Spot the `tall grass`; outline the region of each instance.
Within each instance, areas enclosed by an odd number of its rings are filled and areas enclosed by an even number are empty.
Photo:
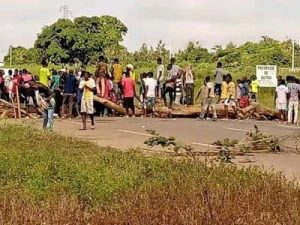
[[[173,160],[169,158],[149,157],[144,157],[136,151],[120,152],[114,149],[100,147],[88,142],[48,133],[25,126],[1,122],[0,128],[0,224],[7,224],[215,224],[300,224],[300,189],[295,183],[287,181],[281,174],[269,174],[257,168],[238,169],[234,166],[214,165],[207,165],[186,159],[179,160]]]

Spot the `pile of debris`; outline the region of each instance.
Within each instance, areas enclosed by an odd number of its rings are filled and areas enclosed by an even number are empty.
[[[156,116],[161,118],[172,117],[178,117],[195,118],[199,117],[201,109],[200,105],[189,106],[174,104],[172,110],[164,106],[163,102],[158,102],[156,106]],[[263,107],[257,103],[251,103],[251,105],[243,109],[237,109],[239,119],[247,119],[268,120],[273,120],[278,119],[279,116],[277,111],[269,108]],[[104,99],[94,96],[94,100],[103,104],[107,107],[112,109],[122,115],[125,115],[125,110],[121,106],[109,101],[109,100]],[[224,105],[222,104],[217,104],[216,107],[218,118],[224,118],[225,114]],[[229,118],[236,118],[236,114],[231,107],[229,110]],[[144,113],[141,108],[137,106],[136,109],[136,116],[140,116]],[[211,111],[208,113],[212,113]]]
[[[156,117],[163,118],[195,118],[199,117],[201,109],[200,105],[189,106],[174,104],[172,110],[164,106],[163,102],[158,102],[156,106]],[[42,113],[45,107],[41,106],[38,110],[33,107],[30,107],[27,114],[26,109],[23,104],[13,104],[2,99],[0,99],[0,118],[21,118],[25,117],[32,118],[37,118],[37,115]],[[238,115],[238,119],[245,119],[268,120],[274,120],[278,119],[278,115],[277,111],[269,108],[263,107],[257,103],[251,103],[251,105],[246,108],[237,110]],[[123,107],[108,100],[95,96],[94,99],[95,101],[100,103],[113,110],[120,115],[125,115],[125,110]],[[218,118],[224,118],[225,114],[224,105],[222,104],[217,104],[216,107]],[[136,116],[140,116],[144,114],[141,106],[136,106]],[[236,118],[236,114],[231,107],[229,110],[229,118]],[[212,110],[208,112],[212,115]]]
[[[38,113],[42,113],[40,111],[33,108],[28,108],[30,109],[27,113],[25,106],[22,105],[24,104],[14,104],[2,99],[0,99],[0,119],[7,118],[29,118],[33,119],[37,118]]]

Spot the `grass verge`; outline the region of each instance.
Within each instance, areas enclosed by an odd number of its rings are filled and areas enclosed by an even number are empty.
[[[209,166],[186,159],[181,161],[163,158],[146,158],[136,152],[123,153],[113,149],[100,147],[88,142],[48,133],[26,126],[7,123],[0,123],[0,224],[7,224],[277,224],[300,224],[300,189],[295,183],[287,181],[281,174],[270,174],[256,168],[238,169],[233,166]]]

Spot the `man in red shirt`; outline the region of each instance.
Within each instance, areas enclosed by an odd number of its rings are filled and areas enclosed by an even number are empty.
[[[122,85],[124,100],[124,106],[126,109],[126,116],[128,119],[129,115],[129,109],[131,109],[133,113],[133,116],[135,116],[135,109],[134,102],[134,98],[136,95],[135,87],[135,83],[133,79],[131,78],[130,77],[130,73],[126,72],[125,76],[126,77],[122,79]]]

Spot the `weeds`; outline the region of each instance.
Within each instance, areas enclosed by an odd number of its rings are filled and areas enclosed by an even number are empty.
[[[188,160],[175,161],[171,159],[152,157],[145,157],[133,152],[119,152],[114,149],[101,147],[88,142],[81,141],[71,138],[47,133],[24,126],[5,124],[0,126],[0,224],[202,224],[206,225],[233,224],[300,224],[300,189],[295,183],[289,182],[280,174],[269,174],[257,168],[238,169],[234,166],[213,165],[209,166]],[[168,140],[165,144],[173,147],[174,140]]]

